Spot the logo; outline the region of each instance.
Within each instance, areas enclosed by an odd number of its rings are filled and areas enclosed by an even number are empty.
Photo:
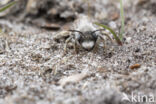
[[[137,93],[139,94],[134,94],[133,91],[129,97],[127,94],[123,93],[123,97],[122,97],[121,101],[136,102],[146,102],[150,103],[151,102],[155,102],[156,100],[154,96],[154,95],[151,94],[147,95],[141,94]]]
[[[126,94],[124,92],[123,95],[122,101],[129,101],[130,103],[130,100]]]

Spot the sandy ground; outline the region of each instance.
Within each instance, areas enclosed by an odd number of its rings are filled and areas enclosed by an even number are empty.
[[[126,20],[125,31],[123,46],[119,46],[108,41],[107,46],[107,52],[100,45],[96,52],[87,52],[82,50],[77,55],[72,48],[68,49],[68,52],[65,56],[63,49],[64,41],[54,41],[54,39],[56,32],[45,30],[22,23],[18,23],[3,19],[0,20],[1,29],[5,29],[5,33],[1,34],[0,41],[0,104],[136,104],[143,104],[143,99],[145,104],[156,104],[156,12],[155,14],[156,7],[149,8],[156,3],[147,3],[144,8],[141,6],[137,8],[136,5],[128,5],[125,11]],[[124,95],[123,92],[129,97],[130,101],[121,101]],[[130,68],[132,65],[139,66],[134,64],[139,64],[141,68]],[[155,102],[149,103],[151,101],[150,97],[154,97]],[[133,102],[132,93],[136,96]],[[119,21],[115,21],[118,27],[120,23]],[[142,98],[143,94],[148,97]],[[108,23],[111,26],[112,21]],[[112,9],[108,9],[108,12]]]

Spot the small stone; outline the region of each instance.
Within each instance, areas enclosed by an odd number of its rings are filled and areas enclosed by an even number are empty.
[[[136,52],[140,52],[140,48],[138,48],[134,51]]]
[[[150,21],[149,20],[147,17],[143,17],[142,20],[142,21],[146,23]]]
[[[111,19],[112,20],[117,20],[119,18],[119,14],[116,12],[112,14]]]
[[[112,22],[109,22],[109,26],[114,29],[118,28],[117,27],[116,23],[114,21],[110,21]]]
[[[132,39],[131,37],[127,37],[126,39],[126,43],[130,43]]]
[[[97,71],[101,73],[105,73],[110,71],[109,70],[108,71],[106,67],[99,67],[98,69],[97,67]]]

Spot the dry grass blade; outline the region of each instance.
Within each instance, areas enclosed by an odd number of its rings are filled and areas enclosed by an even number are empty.
[[[95,24],[104,28],[110,31],[113,35],[113,36],[118,44],[121,45],[122,45],[122,42],[121,41],[114,31],[114,30],[107,26],[102,24],[96,23]]]
[[[125,21],[124,18],[124,11],[123,4],[122,0],[120,0],[120,11],[121,23],[121,31],[120,29],[121,33],[120,32],[119,36],[121,40],[123,39],[123,35],[125,31],[124,32],[125,28],[124,30],[125,25],[124,22]]]
[[[0,7],[0,12],[2,12],[14,5],[16,2],[17,1],[12,1],[14,2],[11,2],[5,6],[1,8]]]

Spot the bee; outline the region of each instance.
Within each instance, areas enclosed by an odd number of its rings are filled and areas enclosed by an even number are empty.
[[[99,39],[101,39],[103,41],[104,45],[105,48],[105,37],[103,36],[109,37],[107,38],[111,40],[112,43],[113,41],[109,35],[105,32],[105,29],[98,29],[98,27],[94,25],[92,21],[86,16],[82,16],[77,20],[76,20],[73,26],[70,30],[66,31],[64,31],[60,33],[57,35],[56,35],[55,39],[59,39],[58,38],[69,36],[68,37],[65,42],[64,50],[66,53],[67,49],[67,46],[69,42],[72,42],[74,47],[75,52],[78,53],[78,48],[81,48],[87,51],[92,51],[94,49],[98,42],[96,41]]]

